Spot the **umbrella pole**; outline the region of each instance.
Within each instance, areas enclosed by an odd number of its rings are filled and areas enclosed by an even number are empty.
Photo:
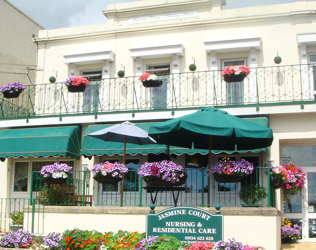
[[[121,194],[121,200],[120,204],[121,202],[120,206],[122,207],[123,205],[123,200],[124,184],[124,173],[122,179]],[[124,152],[123,159],[123,163],[125,166],[126,152],[126,148],[127,136],[125,136],[124,139]]]
[[[209,148],[208,163],[208,168],[209,172],[208,177],[208,197],[207,195],[208,199],[207,199],[208,201],[208,206],[210,206],[210,182],[211,174],[210,176],[211,162],[211,157],[212,141],[212,135],[210,135],[209,138]]]

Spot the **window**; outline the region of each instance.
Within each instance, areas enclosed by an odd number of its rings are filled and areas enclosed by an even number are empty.
[[[101,70],[97,70],[95,71],[86,71],[82,72],[82,76],[88,79],[89,80],[89,84],[86,88],[84,92],[83,99],[83,111],[87,113],[92,113],[98,111],[99,101],[99,85],[102,78],[102,72]]]
[[[27,186],[28,182],[28,162],[17,162],[15,163],[14,180],[14,187],[13,191],[16,192],[27,192],[28,190]]]
[[[43,184],[42,178],[39,173],[40,169],[41,171],[42,166],[48,165],[52,165],[52,164],[57,161],[34,161],[30,163],[28,162],[15,162],[15,165],[13,175],[13,192],[24,192],[37,191],[41,189]],[[70,166],[74,167],[74,161],[61,161],[58,163],[65,163]],[[31,177],[33,173],[33,185],[31,189]],[[33,171],[39,171],[37,172],[32,173],[34,172]]]
[[[315,64],[315,65],[310,66],[312,67],[313,75],[312,74],[313,82],[313,88],[315,92],[316,90],[316,59],[316,55],[310,55],[310,62],[311,64]]]
[[[146,72],[152,73],[157,75],[159,80],[163,81],[163,83],[160,87],[154,88],[149,88],[150,94],[150,107],[156,109],[166,108],[167,106],[167,85],[169,81],[170,67],[170,65],[161,65],[157,66],[148,66]]]
[[[226,83],[226,104],[229,105],[242,105],[244,102],[244,82],[232,82],[230,83]],[[224,69],[229,66],[237,66],[246,65],[246,63],[244,59],[237,59],[239,60],[235,60],[223,61],[223,69]]]
[[[208,193],[208,183],[207,166],[208,156],[206,155],[195,154],[193,155],[185,155],[186,164],[185,166],[185,170],[188,176],[186,183],[187,188],[186,192],[195,193],[202,193],[203,189],[204,193]]]

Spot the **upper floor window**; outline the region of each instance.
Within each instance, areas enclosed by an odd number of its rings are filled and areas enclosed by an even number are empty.
[[[229,105],[242,105],[244,102],[244,82],[232,82],[228,83],[227,81],[226,86],[226,91],[224,90],[226,93],[226,104]],[[224,60],[222,64],[222,69],[224,69],[229,66],[237,66],[246,65],[246,60],[244,59],[239,59],[235,60]]]
[[[316,58],[316,54],[312,54],[314,55],[310,55],[310,62],[311,64],[315,64],[315,65],[313,65],[311,66],[313,70],[313,83],[314,91],[316,90]]]
[[[99,102],[98,104],[99,98],[98,99],[99,94],[100,82],[102,78],[102,71],[100,70],[95,70],[93,71],[83,71],[81,75],[89,80],[89,84],[86,88],[84,92],[83,99],[83,106],[84,112],[91,113],[97,111],[98,111]]]

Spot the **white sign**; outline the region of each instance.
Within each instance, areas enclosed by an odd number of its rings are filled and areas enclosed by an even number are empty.
[[[128,24],[133,24],[140,23],[151,22],[167,20],[175,19],[188,18],[197,17],[197,10],[192,10],[190,11],[186,11],[176,12],[161,14],[148,15],[144,16],[132,17],[128,18]]]

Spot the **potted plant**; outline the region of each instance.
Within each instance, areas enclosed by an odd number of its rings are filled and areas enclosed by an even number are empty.
[[[224,81],[227,82],[242,82],[246,76],[250,74],[250,72],[249,68],[243,65],[241,66],[229,66],[222,71],[221,75],[224,76]]]
[[[300,239],[301,235],[301,230],[302,228],[296,224],[294,226],[289,220],[285,219],[284,219],[282,224],[281,231],[281,235],[282,243],[293,243]]]
[[[92,169],[91,170],[93,174],[93,177],[97,182],[105,184],[115,184],[121,181],[123,177],[123,175],[127,173],[128,172],[128,168],[123,164],[117,163],[119,162],[111,163],[107,161],[106,162],[94,165]]]
[[[140,82],[141,80],[144,87],[159,87],[161,86],[163,82],[160,79],[159,81],[157,75],[148,73],[147,71],[146,73],[142,74],[139,78]]]
[[[240,161],[230,161],[228,157],[227,159],[226,157],[218,162],[213,166],[211,166],[210,170],[210,174],[212,174],[217,182],[224,183],[232,182],[236,183],[241,181],[243,177],[252,174],[254,168],[252,163],[249,162],[244,159]]]
[[[178,186],[183,185],[188,177],[183,167],[171,161],[165,160],[159,162],[146,162],[139,168],[138,173],[144,180],[148,185],[153,186]]]
[[[84,92],[85,88],[89,85],[89,82],[87,78],[81,77],[69,77],[71,78],[67,78],[63,83],[67,86],[69,92],[75,93],[76,92]]]
[[[47,165],[42,167],[40,171],[40,173],[43,177],[44,181],[49,184],[62,184],[66,183],[68,177],[71,176],[72,176],[73,172],[72,173],[73,168],[64,163],[59,163],[61,164],[55,163],[52,165]]]
[[[14,211],[16,212],[11,212],[9,216],[11,219],[10,230],[15,232],[20,229],[23,229],[23,218],[24,214],[23,211]]]
[[[246,186],[242,186],[240,191],[239,194],[240,199],[247,205],[254,205],[258,204],[261,200],[267,197],[266,189],[257,184],[251,184],[253,185]]]
[[[9,83],[1,87],[0,90],[3,94],[5,98],[15,98],[19,97],[20,93],[26,88],[24,85],[19,82],[15,82],[13,83]]]

